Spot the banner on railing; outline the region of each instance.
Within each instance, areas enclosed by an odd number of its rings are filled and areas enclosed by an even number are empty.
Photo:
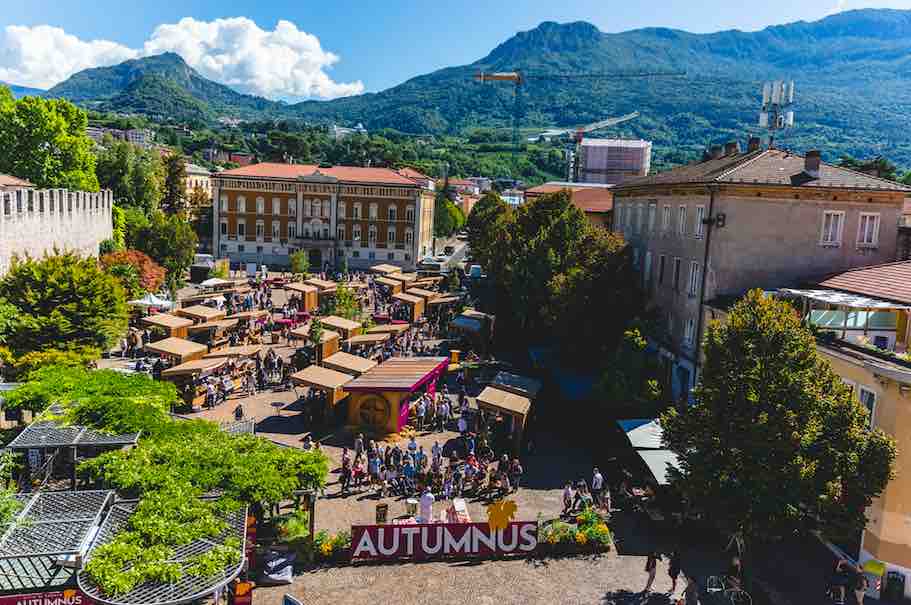
[[[447,558],[479,558],[518,554],[525,555],[534,552],[537,546],[537,521],[509,522],[504,529],[494,529],[487,523],[384,525],[364,525],[352,527],[351,560],[381,560]]]

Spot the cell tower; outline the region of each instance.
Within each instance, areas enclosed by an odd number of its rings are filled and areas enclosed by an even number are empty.
[[[769,134],[769,149],[774,148],[774,138],[777,131],[793,127],[795,122],[793,109],[795,86],[793,81],[788,82],[780,81],[767,82],[763,84],[762,93],[762,105],[759,115],[759,126],[768,130]]]

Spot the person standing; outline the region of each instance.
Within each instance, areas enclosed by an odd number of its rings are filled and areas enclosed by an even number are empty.
[[[643,595],[648,595],[650,592],[656,576],[657,568],[657,563],[662,557],[658,551],[651,551],[646,560],[645,570],[648,574],[647,584],[642,592]]]
[[[686,587],[684,593],[684,605],[700,605],[698,584],[694,578],[684,575],[686,582]]]
[[[603,488],[603,478],[598,468],[596,466],[593,471],[593,475],[591,483],[591,492],[595,506],[601,506],[601,496]]]
[[[668,564],[668,574],[672,581],[671,593],[676,592],[677,580],[681,570],[681,558],[679,550],[674,550],[670,556]]]

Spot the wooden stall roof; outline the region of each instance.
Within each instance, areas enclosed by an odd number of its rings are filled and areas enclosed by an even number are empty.
[[[307,283],[301,282],[296,282],[294,283],[290,283],[283,286],[284,289],[302,293],[307,293],[318,292],[319,289],[315,286]]]
[[[422,303],[423,299],[419,297],[409,294],[399,293],[392,296],[393,299],[401,301],[412,305]]]
[[[239,320],[248,319],[255,319],[266,316],[270,313],[266,310],[253,310],[249,311],[245,311],[236,313],[228,316],[224,319],[235,319]]]
[[[462,313],[462,315],[473,319],[485,320],[494,318],[494,316],[489,314],[485,313],[472,309],[465,309]]]
[[[351,281],[349,282],[343,282],[338,285],[343,285],[351,289],[357,290],[361,290],[366,289],[369,287],[367,283],[358,281]]]
[[[337,316],[332,315],[319,318],[323,325],[332,328],[343,330],[354,330],[362,327],[362,323]]]
[[[371,334],[363,334],[354,336],[345,341],[348,345],[355,346],[369,344],[378,344],[384,342],[389,339],[391,335],[388,333],[375,333]]]
[[[315,278],[306,279],[304,283],[317,287],[321,291],[338,287],[335,281],[331,281]]]
[[[193,342],[185,339],[174,337],[170,337],[145,345],[145,349],[161,354],[182,357],[205,351],[209,348],[205,345]]]
[[[392,287],[398,286],[402,283],[396,280],[385,277],[380,277],[375,280],[376,283],[387,286]]]
[[[444,276],[431,276],[427,277],[423,277],[417,280],[414,284],[436,284],[440,283],[444,280]]]
[[[438,305],[453,304],[459,302],[460,297],[456,296],[440,296],[429,301],[428,301],[427,305]]]
[[[187,327],[193,325],[193,320],[187,318],[169,314],[155,314],[142,318],[142,323],[146,325],[155,326],[164,328],[175,329]]]
[[[343,352],[338,352],[322,360],[323,367],[357,376],[363,374],[376,366],[377,362],[373,360]]]
[[[162,376],[167,377],[187,375],[204,372],[210,372],[216,370],[225,364],[227,360],[222,358],[214,359],[205,358],[186,362],[162,371]]]
[[[293,336],[304,339],[309,339],[310,322],[309,323],[291,330],[292,337]],[[324,329],[321,338],[321,344],[331,340],[340,338],[340,334],[333,331]]]
[[[233,319],[221,319],[198,324],[191,325],[189,328],[189,332],[198,332],[213,329],[226,329],[234,327],[240,322],[235,318]]]
[[[225,317],[226,311],[203,305],[195,305],[189,307],[178,309],[177,313],[181,315],[195,320],[204,321],[209,321]]]
[[[252,357],[262,350],[262,345],[255,344],[251,345],[243,345],[231,347],[227,347],[223,349],[210,352],[203,357],[209,359],[215,358],[234,357]]]
[[[381,324],[365,330],[367,334],[382,334],[386,333],[393,334],[399,334],[410,329],[410,324]]]
[[[435,292],[416,287],[407,290],[406,293],[428,299],[433,299],[440,296],[439,292]]]
[[[541,382],[535,379],[503,371],[499,371],[495,376],[491,384],[499,389],[532,399],[536,397],[542,386]]]
[[[526,397],[509,392],[494,386],[488,386],[478,395],[477,400],[479,406],[483,404],[507,413],[526,416],[531,406],[531,401]]]
[[[224,300],[224,294],[229,291],[214,291],[216,292],[211,292],[183,297],[179,300],[181,304],[194,303],[198,303],[210,300]]]
[[[396,273],[400,272],[401,268],[400,267],[388,264],[378,264],[370,267],[370,271],[377,273],[385,274]]]
[[[352,380],[352,375],[315,365],[311,365],[301,370],[290,375],[293,384],[329,390],[334,390],[343,386]]]
[[[412,358],[392,358],[381,364],[345,385],[345,391],[412,391],[428,379],[432,373],[446,367],[449,358],[443,357],[414,357]]]
[[[400,282],[409,283],[417,280],[417,273],[391,273],[386,276],[387,278],[395,280]]]

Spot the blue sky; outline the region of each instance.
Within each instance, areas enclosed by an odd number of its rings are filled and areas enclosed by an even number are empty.
[[[911,8],[911,0],[768,0],[748,3],[726,0],[656,0],[649,4],[624,0],[515,0],[511,2],[391,0],[384,2],[289,0],[232,1],[174,0],[6,0],[0,19],[0,80],[46,88],[80,69],[173,49],[204,75],[248,92],[276,98],[329,98],[390,87],[410,77],[442,67],[473,62],[518,31],[532,28],[542,21],[590,21],[604,31],[613,32],[648,26],[665,26],[703,33],[732,28],[751,30],[798,20],[816,20],[839,10],[869,7]]]

